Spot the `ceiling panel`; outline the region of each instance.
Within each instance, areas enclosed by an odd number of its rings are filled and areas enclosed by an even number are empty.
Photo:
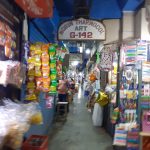
[[[99,19],[114,18],[121,18],[121,11],[117,1],[115,0],[93,0],[92,3],[90,11],[90,18],[95,19]]]
[[[59,16],[61,17],[65,17],[69,16],[70,17],[74,15],[74,1],[76,0],[62,0],[64,1],[60,0],[54,0],[55,6],[57,8]]]
[[[125,11],[135,11],[143,2],[144,4],[144,0],[128,0],[123,9]]]

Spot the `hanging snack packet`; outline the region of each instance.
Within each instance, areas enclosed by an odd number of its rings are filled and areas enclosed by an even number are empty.
[[[53,45],[52,44],[49,48],[49,52],[50,58],[55,56],[56,54],[56,47]]]
[[[31,44],[30,47],[30,51],[35,51],[36,48],[35,45]]]
[[[50,88],[50,94],[56,94],[57,92],[57,86],[53,85],[51,85]]]
[[[27,91],[26,100],[36,100],[37,98],[35,94],[35,83],[33,82],[28,82],[27,85]]]
[[[58,84],[56,80],[52,80],[51,83],[51,85],[55,86],[59,85]]]
[[[49,65],[49,54],[45,52],[41,54],[43,55],[41,57],[42,61],[42,65],[45,66]]]
[[[35,66],[35,58],[31,57],[29,57],[27,61],[28,61],[28,76],[34,76],[35,72],[34,68]]]
[[[42,66],[42,74],[44,78],[48,78],[49,77],[50,67],[48,66]]]
[[[26,96],[26,100],[37,100],[37,96],[33,93],[34,94],[27,94]]]
[[[56,94],[57,92],[57,84],[53,82],[52,83],[50,87],[50,92],[48,93],[52,94]]]
[[[35,69],[35,76],[37,77],[41,77],[42,75],[41,71],[41,67],[40,66],[36,66]]]
[[[5,48],[5,56],[9,58],[10,58],[12,53],[11,46],[11,37],[10,39],[7,35],[6,37]]]
[[[27,89],[35,89],[35,87],[36,87],[34,82],[32,81],[33,82],[28,82],[27,85]]]
[[[28,76],[27,80],[28,78],[28,83],[33,83],[35,78],[32,74],[31,76]]]
[[[36,77],[36,89],[40,91],[42,91],[43,85],[43,78],[42,77],[38,77],[37,79]]]
[[[51,80],[56,80],[57,78],[57,73],[56,69],[52,69],[51,71],[50,78],[51,76]]]
[[[30,69],[29,71],[28,69],[28,74],[26,75],[30,76],[34,76],[35,74],[35,69]]]
[[[41,50],[41,44],[36,44],[35,47],[35,55],[41,55],[42,51]]]
[[[43,78],[43,92],[49,92],[50,88],[50,78]]]
[[[42,50],[42,54],[44,52],[48,53],[49,45],[50,44],[43,44],[41,48]]]
[[[34,56],[35,60],[35,66],[41,66],[41,55],[36,55]]]
[[[35,45],[31,44],[33,45],[30,45],[30,55],[31,57],[35,55],[35,51],[36,49]]]
[[[30,64],[35,64],[35,60],[36,62],[35,57],[29,57],[27,61],[29,65]]]
[[[50,64],[50,68],[52,69],[56,69],[56,60],[55,59],[51,59]]]
[[[61,50],[61,57],[63,60],[67,51],[65,47],[62,47]]]

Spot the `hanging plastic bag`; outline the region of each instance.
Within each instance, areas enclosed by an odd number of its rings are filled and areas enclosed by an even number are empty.
[[[96,104],[97,103],[102,106],[104,106],[108,104],[109,100],[107,95],[103,92],[99,92],[99,94],[96,100]]]
[[[95,103],[92,117],[94,127],[95,126],[102,126],[103,118],[103,108],[97,103]]]

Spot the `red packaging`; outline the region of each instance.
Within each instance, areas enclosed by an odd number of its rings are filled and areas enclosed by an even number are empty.
[[[22,150],[48,150],[48,136],[38,135],[33,135],[31,136],[24,142],[22,146]]]

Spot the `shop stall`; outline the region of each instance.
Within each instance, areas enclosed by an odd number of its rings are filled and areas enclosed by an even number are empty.
[[[19,104],[21,90],[21,86],[25,78],[25,67],[21,62],[22,37],[22,33],[24,14],[23,12],[14,2],[10,1],[6,1],[2,0],[0,3],[0,65],[0,119],[1,125],[0,138],[0,149],[10,148],[11,149],[16,149],[21,146],[23,139],[23,134],[28,130],[29,124],[27,123],[31,118],[33,114],[30,116],[27,114],[29,109],[33,106],[35,108],[32,104],[27,106]],[[20,119],[23,117],[24,115],[24,119]],[[15,137],[13,136],[16,135]]]
[[[118,81],[119,83],[119,89],[118,93],[119,97],[118,102],[118,107],[115,108],[113,114],[113,118],[116,118],[115,125],[114,143],[113,144],[118,147],[117,149],[121,148],[128,149],[135,149],[135,150],[139,149],[140,145],[141,145],[139,136],[142,130],[143,131],[150,132],[143,127],[148,127],[148,121],[145,116],[148,116],[149,97],[149,76],[150,72],[149,59],[149,54],[148,41],[134,40],[136,41],[130,40],[132,41],[124,42],[123,44],[120,51],[120,76]],[[142,144],[145,146],[144,150],[146,149],[146,144]]]

